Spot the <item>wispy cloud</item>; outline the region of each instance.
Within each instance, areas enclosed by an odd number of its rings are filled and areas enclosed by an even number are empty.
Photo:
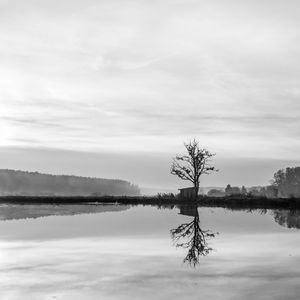
[[[146,67],[157,62],[159,62],[177,55],[178,53],[175,52],[170,54],[157,57],[145,61],[137,62],[128,62],[122,65],[121,63],[121,68],[125,70],[134,70]]]
[[[233,157],[241,152],[246,156],[260,155],[277,158],[288,155],[292,159],[299,159],[299,129],[300,94],[299,83],[300,65],[299,48],[300,22],[296,12],[300,5],[294,0],[284,4],[280,1],[226,1],[226,4],[203,1],[83,1],[79,0],[45,1],[39,3],[30,1],[0,1],[0,124],[3,132],[0,144],[4,146],[33,146],[83,150],[112,150],[117,148],[121,151],[156,151],[158,144],[164,141],[165,147],[161,147],[161,151],[178,151],[183,141],[194,135],[209,147]]]

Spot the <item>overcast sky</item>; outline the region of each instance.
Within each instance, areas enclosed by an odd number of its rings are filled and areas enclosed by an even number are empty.
[[[168,174],[171,156],[183,151],[183,141],[196,137],[203,146],[216,153],[216,162],[222,167],[219,174],[210,176],[204,183],[211,185],[231,182],[237,184],[266,184],[278,167],[299,165],[300,141],[300,4],[298,0],[206,0],[105,0],[0,0],[0,168],[14,168],[56,173],[64,173],[129,179],[140,185],[167,187],[181,184]],[[98,163],[89,162],[93,156]]]

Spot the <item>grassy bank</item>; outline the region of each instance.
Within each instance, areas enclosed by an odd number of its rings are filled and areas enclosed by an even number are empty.
[[[99,203],[115,203],[124,204],[161,205],[173,205],[196,204],[200,206],[235,208],[260,208],[264,209],[273,208],[296,209],[300,209],[300,198],[292,198],[288,199],[282,198],[273,198],[275,199],[260,197],[226,197],[218,198],[203,196],[193,201],[171,197],[128,197],[124,196],[120,197],[114,196],[88,197],[77,196],[69,197],[43,196],[43,197],[16,196],[5,196],[0,198],[0,203],[5,204],[76,204]]]

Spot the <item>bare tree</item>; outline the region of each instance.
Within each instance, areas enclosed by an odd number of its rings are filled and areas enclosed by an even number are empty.
[[[200,180],[200,176],[203,174],[209,174],[213,171],[217,171],[214,166],[210,166],[211,158],[216,155],[201,147],[200,149],[199,142],[194,139],[188,143],[183,143],[188,153],[184,155],[177,155],[174,159],[173,157],[173,162],[171,168],[171,174],[176,175],[181,179],[189,181],[193,183],[195,190],[195,195],[198,195]]]

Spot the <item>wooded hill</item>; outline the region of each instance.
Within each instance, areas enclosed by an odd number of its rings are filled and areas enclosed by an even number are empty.
[[[36,172],[30,172],[2,169],[0,169],[0,196],[11,195],[36,196],[101,196],[105,195],[120,196],[137,196],[141,194],[138,186],[134,185],[127,181],[116,179],[110,179],[96,178],[62,175],[56,175],[44,174]]]

